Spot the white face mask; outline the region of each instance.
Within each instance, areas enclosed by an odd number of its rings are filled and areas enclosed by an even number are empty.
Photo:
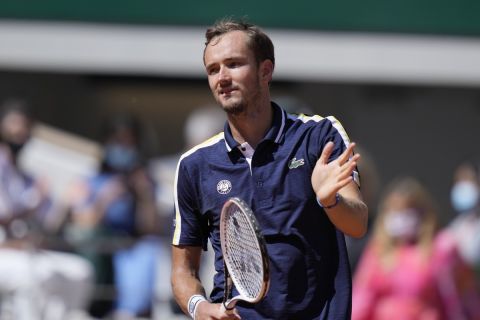
[[[453,208],[459,213],[466,212],[474,209],[478,202],[479,196],[479,191],[477,186],[475,183],[468,181],[463,181],[456,183],[453,187],[451,191],[451,203]]]
[[[393,238],[407,240],[414,240],[417,236],[419,231],[420,225],[420,219],[418,211],[412,208],[408,208],[403,210],[395,211],[388,213],[384,221],[384,226],[387,233]]]

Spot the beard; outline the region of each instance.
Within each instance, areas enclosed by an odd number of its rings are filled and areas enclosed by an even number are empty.
[[[220,104],[222,108],[227,114],[232,115],[238,115],[242,113],[246,110],[246,106],[244,102],[245,101],[237,101],[239,102],[235,102],[224,104]]]
[[[259,79],[257,77],[256,84],[251,88],[254,88],[253,91],[250,91],[250,95],[245,95],[245,90],[243,95],[231,97],[225,101],[225,100],[222,101],[221,97],[217,96],[216,99],[219,104],[224,111],[229,115],[239,115],[247,112],[255,105],[255,101],[259,101],[261,96],[260,83]]]

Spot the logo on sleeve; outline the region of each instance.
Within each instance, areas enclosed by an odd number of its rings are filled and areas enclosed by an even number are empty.
[[[223,194],[227,194],[231,191],[232,187],[232,185],[230,181],[228,180],[220,180],[217,185],[217,189],[218,193]]]
[[[299,167],[305,164],[305,163],[304,159],[298,159],[294,158],[289,162],[288,167],[290,169],[294,169]]]

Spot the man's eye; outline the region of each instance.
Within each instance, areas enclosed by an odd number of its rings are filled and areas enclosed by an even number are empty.
[[[218,73],[218,69],[216,68],[210,68],[212,69],[208,69],[207,72],[208,75],[213,75],[217,73]]]

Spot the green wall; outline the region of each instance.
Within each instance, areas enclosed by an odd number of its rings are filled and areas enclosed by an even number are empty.
[[[249,20],[264,27],[342,31],[383,32],[480,36],[480,1],[466,0],[449,1],[443,0],[362,0],[313,1],[299,0],[255,1],[251,0],[235,1],[207,1],[193,0],[173,1],[147,0],[89,0],[79,1],[57,0],[1,0],[0,5],[0,18],[13,19],[78,21],[137,24],[170,25],[208,25],[223,15],[248,16]]]

